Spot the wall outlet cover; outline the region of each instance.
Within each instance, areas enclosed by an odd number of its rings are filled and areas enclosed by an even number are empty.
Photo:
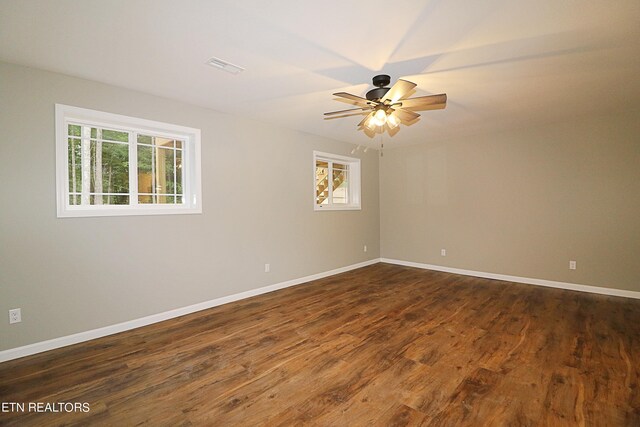
[[[9,310],[9,323],[12,324],[21,322],[21,310],[22,309],[18,308],[17,309],[13,309]]]

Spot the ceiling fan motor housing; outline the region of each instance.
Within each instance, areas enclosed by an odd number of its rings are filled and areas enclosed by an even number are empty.
[[[373,84],[376,88],[371,90],[367,92],[366,96],[367,100],[371,101],[381,99],[389,90],[389,88],[383,87],[389,85],[390,81],[390,76],[383,74],[375,76],[372,80]]]
[[[366,96],[367,100],[372,101],[374,101],[382,98],[389,90],[389,88],[383,88],[376,88],[371,90],[367,92]]]

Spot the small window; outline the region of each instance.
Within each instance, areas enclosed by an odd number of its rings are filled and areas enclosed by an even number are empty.
[[[200,164],[200,131],[196,129],[57,104],[56,109],[57,202],[58,217],[201,213]]]
[[[352,210],[361,208],[360,199],[360,159],[318,152],[314,152],[314,206],[316,210]]]

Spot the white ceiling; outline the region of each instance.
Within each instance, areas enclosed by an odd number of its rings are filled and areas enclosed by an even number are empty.
[[[345,91],[362,96],[371,86],[371,78],[378,73],[390,74],[393,80],[404,78],[419,84],[415,96],[446,92],[449,100],[446,110],[423,112],[421,120],[395,134],[392,143],[406,144],[562,120],[570,116],[640,107],[640,1],[636,0],[422,0],[383,1],[377,0],[270,1],[152,0],[0,0],[0,60],[51,70],[171,98],[351,143],[372,143],[370,138],[355,129],[359,116],[325,121],[321,113],[350,107],[331,96],[334,91]],[[245,67],[246,71],[234,76],[204,64],[212,55]]]

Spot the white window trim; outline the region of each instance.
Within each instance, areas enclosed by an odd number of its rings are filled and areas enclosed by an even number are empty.
[[[56,161],[56,197],[58,218],[75,217],[181,214],[202,214],[201,163],[201,134],[199,129],[99,111],[60,104],[55,104]],[[183,196],[186,203],[171,205],[157,205],[137,204],[137,188],[130,188],[131,205],[69,205],[69,199],[67,122],[84,123],[127,131],[135,131],[153,135],[171,136],[184,140],[183,157],[186,171],[183,182]],[[130,164],[130,177],[136,173],[137,165]],[[130,153],[135,150],[137,143],[130,140]]]
[[[361,210],[361,163],[360,158],[350,157],[317,151],[313,151],[312,183],[313,185],[312,200],[315,211],[359,210]],[[318,159],[332,162],[334,161],[347,163],[349,166],[349,191],[350,203],[345,205],[340,204],[318,205],[316,202],[316,162]]]

